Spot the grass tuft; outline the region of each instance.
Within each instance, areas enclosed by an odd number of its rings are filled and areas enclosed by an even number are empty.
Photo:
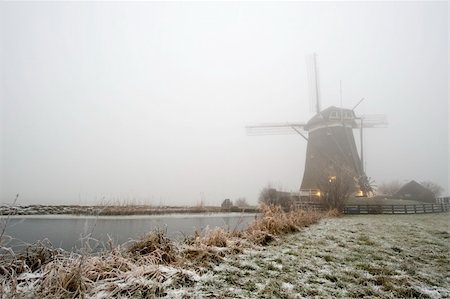
[[[174,246],[172,241],[167,237],[165,232],[160,230],[155,231],[150,233],[139,240],[134,242],[128,250],[132,255],[136,259],[145,256],[151,260],[152,260],[154,264],[167,264],[175,262],[177,259],[177,253]]]
[[[261,208],[262,216],[254,221],[245,231],[245,234],[247,238],[257,244],[265,245],[275,239],[275,236],[287,234],[299,231],[302,227],[307,227],[312,224],[318,222],[323,217],[322,213],[316,211],[310,210],[295,209],[289,212],[284,212],[280,206],[264,205]]]

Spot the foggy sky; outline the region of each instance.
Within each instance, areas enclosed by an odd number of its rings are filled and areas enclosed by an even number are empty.
[[[256,203],[259,191],[268,184],[289,191],[298,191],[303,176],[306,142],[297,135],[248,137],[244,128],[245,124],[265,122],[306,121],[312,117],[307,86],[305,54],[317,52],[323,108],[332,105],[339,106],[339,80],[343,86],[343,105],[351,109],[361,97],[366,99],[356,110],[356,114],[386,114],[390,123],[387,128],[367,130],[364,139],[367,175],[378,183],[397,180],[401,182],[431,180],[449,190],[448,19],[448,2],[347,3],[271,2],[159,3],[10,3],[0,2],[0,151],[0,203],[10,203],[18,192],[20,204],[92,204],[115,201],[158,204],[191,205],[203,199],[206,204],[220,204],[223,199],[245,197],[251,203]]]

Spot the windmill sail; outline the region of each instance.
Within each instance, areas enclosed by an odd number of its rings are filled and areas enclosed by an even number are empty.
[[[362,121],[359,123],[359,127],[368,128],[383,128],[387,127],[388,123],[387,116],[383,114],[364,114],[358,118]]]
[[[259,135],[278,135],[297,134],[297,130],[303,130],[306,123],[297,123],[299,122],[293,123],[287,122],[285,123],[266,123],[250,125],[246,125],[247,134],[252,136]]]
[[[306,55],[306,66],[308,82],[308,86],[310,101],[310,107],[312,112],[319,113],[321,109],[319,79],[317,65],[316,53]]]

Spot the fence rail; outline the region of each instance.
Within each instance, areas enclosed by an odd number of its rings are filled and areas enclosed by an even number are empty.
[[[444,203],[440,203],[438,204],[424,204],[388,205],[365,204],[357,205],[345,205],[343,209],[343,214],[416,214],[435,213],[450,212],[450,204]],[[316,209],[323,210],[323,206],[318,203],[300,203],[299,207]]]
[[[418,204],[396,205],[346,205],[343,210],[344,214],[413,214],[436,213],[449,212],[449,205],[441,203],[442,204]]]

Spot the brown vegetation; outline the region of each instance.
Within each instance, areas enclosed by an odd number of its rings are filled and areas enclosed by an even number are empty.
[[[134,242],[128,250],[129,253],[131,253],[134,259],[140,259],[144,258],[149,260],[153,264],[167,264],[175,262],[177,259],[177,254],[175,248],[172,241],[167,237],[165,232],[161,230],[157,230],[150,233],[139,240]]]
[[[158,230],[151,233],[123,248],[119,247],[95,255],[63,252],[53,249],[50,244],[40,244],[36,247],[31,247],[22,255],[18,255],[8,260],[2,257],[0,261],[0,298],[29,296],[57,298],[70,298],[81,297],[101,291],[106,292],[112,297],[123,296],[127,297],[136,296],[150,297],[164,295],[164,284],[169,281],[173,284],[175,279],[180,285],[193,283],[191,276],[187,276],[184,269],[201,269],[221,262],[226,255],[242,252],[245,247],[253,246],[253,244],[264,245],[281,235],[295,232],[318,221],[324,215],[314,211],[295,210],[287,213],[279,206],[262,206],[262,215],[242,232],[226,230],[219,228],[208,230],[202,235],[196,233],[183,243],[175,243],[167,237],[164,231]],[[172,270],[165,272],[158,265],[168,265]]]
[[[295,232],[299,230],[303,227],[306,227],[313,223],[317,222],[323,215],[313,210],[307,211],[298,209],[285,213],[280,206],[273,206],[263,205],[261,208],[261,217],[254,221],[247,229],[245,233],[250,236],[255,232],[261,231],[273,235],[280,235]]]

